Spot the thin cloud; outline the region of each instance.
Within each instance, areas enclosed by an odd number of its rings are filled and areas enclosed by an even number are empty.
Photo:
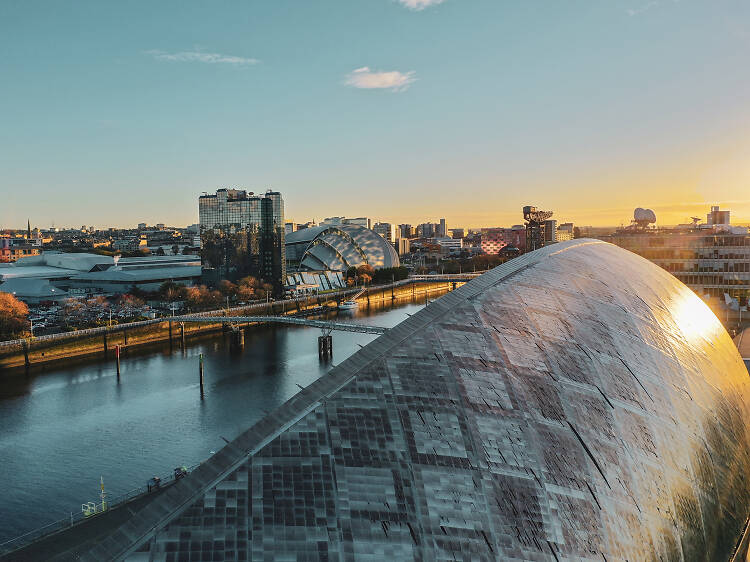
[[[373,71],[368,67],[361,67],[353,71],[348,74],[344,83],[349,86],[361,89],[385,89],[394,92],[400,92],[405,90],[416,80],[414,71],[405,72],[395,71]]]
[[[415,11],[419,11],[423,10],[428,7],[440,4],[445,0],[398,0],[398,2],[409,9]]]
[[[158,50],[152,50],[145,53],[151,55],[154,59],[169,62],[196,62],[210,64],[225,64],[237,66],[254,65],[260,63],[259,59],[215,53],[210,53],[195,51],[186,51],[171,53]]]
[[[651,1],[639,7],[626,10],[627,14],[632,17],[639,15],[648,11],[658,6],[660,2],[656,1]]]

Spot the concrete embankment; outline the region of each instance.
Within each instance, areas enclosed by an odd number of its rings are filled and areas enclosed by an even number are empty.
[[[0,343],[0,372],[34,367],[73,358],[114,359],[117,345],[122,352],[153,344],[182,346],[187,340],[223,330],[224,324],[184,323],[162,319],[123,324]],[[199,313],[206,316],[232,316],[297,314],[327,303],[333,305],[356,291],[350,289],[318,296],[264,303],[258,303],[245,307]],[[454,287],[454,283],[419,284],[407,281],[369,289],[357,298],[361,305],[375,304],[393,299],[411,298],[448,290]]]

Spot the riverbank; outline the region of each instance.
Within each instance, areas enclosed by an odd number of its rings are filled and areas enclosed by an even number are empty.
[[[100,354],[19,370],[0,379],[0,419],[4,419],[0,447],[3,456],[4,494],[0,514],[0,543],[44,526],[33,538],[50,530],[49,524],[59,521],[69,524],[71,511],[77,521],[82,502],[98,502],[102,476],[110,506],[157,474],[164,482],[174,467],[196,465],[270,412],[377,337],[373,334],[343,331],[333,332],[333,358],[321,359],[318,352],[319,328],[254,323],[243,330],[243,344],[238,346],[231,332],[214,332],[192,337],[184,348],[157,343],[132,349],[121,360],[121,376],[116,376],[114,357],[104,360]],[[417,284],[413,299],[410,287],[400,292],[371,292],[369,307],[365,294],[355,310],[328,312],[314,319],[392,328],[447,291],[446,284],[426,292]],[[200,355],[204,366],[204,387],[199,384]]]
[[[83,360],[114,360],[117,346],[124,353],[151,345],[185,346],[186,341],[225,330],[225,325],[220,323],[182,323],[164,318],[51,335],[10,342],[0,342],[0,374],[56,364],[72,359]],[[334,307],[336,303],[355,293],[357,289],[346,289],[322,295],[255,304],[247,306],[199,313],[197,316],[262,316],[302,314],[307,310],[322,306]],[[407,280],[367,289],[357,300],[363,305],[388,300],[407,298],[450,290],[460,283],[428,283]]]

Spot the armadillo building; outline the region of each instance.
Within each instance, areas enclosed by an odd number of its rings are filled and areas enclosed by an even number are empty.
[[[349,358],[236,439],[190,474],[78,554],[81,560],[384,560],[728,560],[741,535],[750,510],[750,379],[730,337],[698,297],[668,273],[636,255],[604,242],[577,240],[546,247],[512,260],[437,300]]]
[[[393,246],[384,238],[372,230],[358,225],[344,224],[306,228],[289,234],[286,239],[286,256],[288,261],[296,265],[302,270],[323,270],[344,271],[350,267],[356,267],[366,264],[378,269],[396,267],[400,264],[398,254]]]

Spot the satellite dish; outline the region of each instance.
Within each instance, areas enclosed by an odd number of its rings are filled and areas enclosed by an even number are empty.
[[[648,225],[656,222],[656,216],[653,210],[641,208],[639,207],[634,210],[634,217],[633,222],[641,228],[646,228]]]

